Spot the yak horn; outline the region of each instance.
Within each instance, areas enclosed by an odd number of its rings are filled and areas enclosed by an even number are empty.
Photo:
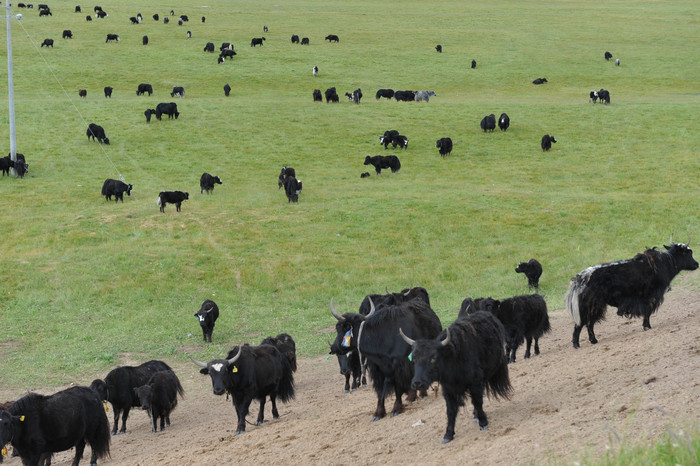
[[[402,330],[403,329],[399,328],[399,332],[404,341],[411,346],[412,346],[415,344],[415,340],[413,340],[405,335]]]
[[[194,363],[198,366],[202,368],[206,368],[208,367],[207,364],[200,361],[198,361],[194,359],[190,356],[188,354],[188,356],[191,360]]]
[[[447,335],[445,339],[441,341],[442,346],[445,346],[449,344],[451,339],[450,334],[449,328],[447,328],[446,331],[446,335]]]
[[[234,363],[238,360],[241,355],[241,345],[239,345],[237,346],[238,350],[238,353],[232,358],[227,360],[227,361],[229,365]]]
[[[334,317],[341,323],[345,322],[346,319],[342,316],[336,313],[336,312],[334,309],[333,302],[333,298],[331,298],[330,305],[331,312]]]
[[[671,234],[670,239],[670,245],[671,245],[675,244],[673,243],[673,239],[671,238],[673,238],[673,234]]]
[[[688,247],[689,247],[689,246],[691,239],[690,235],[689,234],[689,238],[687,243],[685,243],[685,246]]]
[[[370,312],[363,318],[365,319],[369,318],[374,313],[376,309],[372,300],[368,296],[368,298],[370,305]]]

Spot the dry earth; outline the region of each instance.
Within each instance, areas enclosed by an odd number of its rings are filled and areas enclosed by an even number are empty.
[[[582,338],[581,349],[573,350],[570,341],[573,324],[565,310],[550,311],[553,332],[541,340],[542,355],[522,361],[523,348],[516,363],[509,366],[514,393],[510,400],[486,400],[484,408],[490,420],[489,429],[481,432],[470,417],[471,407],[458,413],[455,441],[441,446],[446,423],[445,406],[442,396],[432,396],[409,405],[403,414],[376,422],[369,422],[377,401],[370,387],[345,395],[336,362],[323,356],[300,360],[296,378],[297,399],[280,407],[281,418],[258,426],[248,425],[245,435],[235,436],[236,416],[230,401],[212,394],[209,377],[200,375],[194,365],[170,361],[185,387],[186,395],[172,415],[172,427],[153,435],[145,412],[132,411],[126,434],[113,437],[110,459],[101,464],[124,465],[274,464],[283,461],[287,464],[389,464],[461,463],[491,465],[496,464],[541,464],[556,460],[565,463],[604,456],[607,447],[618,449],[620,442],[634,444],[659,437],[668,429],[698,429],[700,414],[700,293],[677,288],[668,293],[664,305],[652,319],[653,330],[643,332],[641,319],[627,321],[609,310],[609,319],[597,327],[600,343],[594,346]],[[54,465],[70,464],[71,453],[63,452],[54,456]],[[254,401],[248,418],[254,422],[258,407]],[[19,465],[19,457],[6,461],[7,465]]]

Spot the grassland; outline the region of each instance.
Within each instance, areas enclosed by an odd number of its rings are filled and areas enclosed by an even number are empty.
[[[0,178],[1,233],[0,328],[1,387],[19,390],[68,382],[106,371],[125,359],[223,355],[231,345],[286,331],[295,337],[301,356],[323,353],[333,320],[327,309],[331,296],[342,311],[356,310],[364,294],[424,285],[443,324],[451,322],[464,296],[507,296],[527,292],[525,278],[512,271],[519,261],[535,257],[543,264],[542,290],[551,309],[561,309],[569,278],[588,265],[624,258],[673,238],[684,241],[700,232],[698,175],[700,76],[697,2],[550,2],[528,1],[367,2],[361,1],[209,2],[206,8],[179,2],[144,7],[136,0],[101,4],[110,16],[89,23],[69,5],[57,5],[48,19],[29,9],[12,27],[18,151],[26,155],[31,171],[25,179]],[[143,110],[171,100],[170,91],[176,84],[186,87],[179,120],[145,122]],[[193,312],[209,297],[223,310],[211,345],[204,345]],[[365,156],[392,153],[401,157],[402,171],[360,180]],[[312,103],[311,91],[334,86],[342,93],[361,87],[365,96],[361,105]],[[282,165],[293,165],[305,185],[298,204],[289,204],[275,181]],[[378,88],[436,90],[430,104],[374,100]],[[131,197],[116,205],[99,196],[103,180],[121,175],[135,187]],[[170,205],[162,215],[154,202],[160,190],[182,190],[191,193],[179,214]],[[507,112],[512,122],[508,133],[483,134],[478,123],[485,114]],[[407,151],[384,151],[376,138],[387,129],[397,129],[411,139]],[[202,49],[206,42],[233,42],[239,55],[222,65]],[[103,125],[112,144],[101,148],[84,137],[88,122]],[[199,176],[206,171],[224,180],[211,197],[197,193]],[[152,21],[151,14],[167,15],[171,8],[192,18],[183,26]],[[0,88],[0,137],[8,142],[7,87]],[[611,91],[611,106],[589,104],[588,91],[603,88]],[[444,161],[435,150],[435,139],[450,136],[456,147]],[[540,151],[539,140],[547,132],[559,141],[548,154]],[[142,81],[153,84],[155,95],[137,98],[134,90]],[[291,33],[311,38],[309,47],[290,44]],[[620,68],[602,58],[606,49],[622,61]],[[251,37],[267,38],[264,47],[249,48]],[[55,49],[37,48],[44,38],[55,38]],[[107,32],[121,35],[120,43],[104,43]],[[128,24],[137,11],[145,15],[142,25]],[[115,87],[112,99],[102,97],[103,86]],[[331,33],[341,36],[338,45],[322,40]],[[64,28],[73,30],[73,40],[59,39]],[[536,77],[548,77],[544,86],[530,84]],[[228,99],[222,93],[226,82],[234,89]],[[88,90],[87,100],[77,98],[80,88]]]

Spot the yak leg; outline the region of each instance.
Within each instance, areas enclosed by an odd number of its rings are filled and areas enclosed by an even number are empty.
[[[595,336],[594,331],[594,327],[595,323],[592,322],[587,324],[587,328],[588,332],[589,340],[591,344],[596,344],[599,342],[598,341]]]
[[[272,406],[272,411],[273,419],[279,419],[279,413],[277,409],[276,402],[276,398],[277,394],[276,393],[272,393],[271,395],[270,393],[270,399]]]
[[[536,336],[534,339],[534,351],[535,355],[539,355],[540,353],[540,351],[538,343],[538,339]],[[529,345],[529,342],[528,343]]]
[[[382,387],[380,391],[378,391],[377,396],[377,406],[373,417],[371,422],[377,421],[385,417],[386,413],[385,407],[386,387],[385,377],[381,374],[377,374],[375,387]]]
[[[349,393],[350,391],[350,385],[349,380],[351,376],[351,373],[346,373],[345,376],[345,380],[344,393]],[[353,389],[355,389],[355,382],[353,379]]]
[[[483,409],[483,386],[473,386],[470,390],[471,397],[474,408],[473,415],[477,421],[479,425],[481,430],[486,430],[488,427],[488,422],[487,417]]]
[[[643,329],[646,330],[651,329],[650,320],[651,311],[645,311],[643,319]]]
[[[119,433],[125,433],[126,431],[126,421],[128,417],[130,409],[129,405],[123,409],[122,418],[122,425],[120,430]]]
[[[260,406],[257,420],[256,421],[256,425],[261,425],[264,421],[264,409],[266,401],[266,396],[264,396],[258,399]]]
[[[583,326],[581,325],[575,325],[572,338],[573,347],[575,348],[579,348],[580,347],[579,342],[580,333],[581,333]]]
[[[531,355],[531,348],[532,338],[527,336],[526,341],[526,351],[524,355],[524,359],[528,359]],[[539,354],[539,351],[537,347],[537,343],[535,343],[535,354]],[[535,338],[535,342],[537,341]]]
[[[86,443],[84,438],[83,437],[75,446],[75,455],[72,464],[72,466],[78,466],[83,455]],[[49,457],[49,461],[50,463],[50,459]]]
[[[445,403],[446,401],[447,421],[447,425],[445,434],[441,443],[445,444],[453,440],[455,432],[454,428],[460,404],[460,400],[452,394],[444,393]]]
[[[236,408],[238,419],[238,423],[237,428],[236,435],[239,435],[245,432],[245,428],[246,416],[248,415],[249,409],[251,403],[253,398],[247,394],[243,399],[240,404],[236,404],[234,398],[234,404]]]

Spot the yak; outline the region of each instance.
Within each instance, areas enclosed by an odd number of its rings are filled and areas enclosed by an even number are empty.
[[[177,405],[177,396],[184,397],[184,390],[176,374],[171,370],[164,370],[153,374],[146,384],[135,388],[134,391],[139,400],[141,406],[143,410],[147,411],[152,420],[152,432],[157,433],[157,422],[160,418],[160,431],[164,430],[166,424],[170,426],[170,414]]]
[[[0,411],[0,445],[11,443],[25,465],[51,464],[52,453],[68,450],[75,447],[75,454],[72,464],[77,466],[82,458],[86,444],[90,445],[92,452],[90,463],[96,466],[98,458],[110,457],[110,440],[109,423],[102,403],[96,392],[85,386],[75,386],[48,396],[34,393],[30,393],[16,401],[6,410]]]
[[[509,376],[506,356],[503,350],[504,340],[504,331],[502,326],[494,316],[485,312],[477,312],[458,319],[436,337],[426,338],[417,336],[409,337],[410,332],[402,327],[398,329],[401,337],[411,348],[412,359],[415,365],[415,373],[410,384],[413,389],[425,389],[434,381],[440,381],[447,412],[447,427],[442,441],[443,445],[453,440],[455,433],[455,421],[460,406],[464,406],[468,392],[474,408],[473,415],[482,430],[488,428],[488,420],[483,408],[483,398],[484,392],[491,396],[508,399],[512,391]]]
[[[123,194],[126,193],[129,197],[132,190],[133,186],[132,184],[127,184],[119,180],[111,179],[106,179],[104,183],[102,188],[101,193],[105,197],[107,201],[110,201],[112,196],[116,197],[115,198],[115,202],[116,204],[120,199],[123,203]]]
[[[436,148],[438,149],[441,156],[444,157],[450,154],[453,148],[453,144],[451,138],[442,138],[436,141]]]
[[[594,325],[605,318],[607,306],[617,307],[617,315],[629,318],[636,317],[643,317],[643,330],[651,329],[650,317],[663,303],[665,293],[674,277],[683,270],[696,270],[698,266],[689,247],[690,239],[685,243],[674,243],[671,235],[670,245],[664,245],[665,251],[661,251],[656,248],[648,249],[630,259],[601,264],[587,268],[572,278],[565,300],[567,308],[574,321],[572,341],[574,348],[579,348],[579,337],[583,326],[587,327],[590,344],[598,343],[594,333]]]
[[[369,300],[371,308],[368,315],[352,313],[338,314],[335,310],[331,298],[331,313],[337,319],[336,328],[336,339],[331,346],[331,353],[336,354],[344,354],[358,349],[362,357],[366,357],[370,374],[377,397],[377,406],[371,421],[376,421],[386,416],[385,399],[393,389],[395,401],[392,411],[392,416],[400,414],[404,408],[402,400],[403,394],[408,394],[408,401],[414,400],[417,392],[410,387],[413,376],[413,364],[409,359],[410,347],[398,335],[399,328],[403,328],[416,337],[422,339],[433,339],[441,332],[441,321],[427,303],[421,299],[413,299],[394,305],[381,305],[375,308],[373,301]]]
[[[206,172],[201,175],[200,180],[200,195],[205,191],[209,194],[211,194],[216,184],[222,184],[222,181],[219,176],[213,176]]]
[[[215,323],[219,316],[219,309],[216,303],[212,300],[207,299],[202,304],[200,308],[194,315],[199,321],[203,335],[203,340],[211,343],[211,339]]]
[[[366,156],[364,163],[364,165],[373,165],[378,176],[380,174],[382,169],[390,168],[393,174],[400,170],[401,166],[400,161],[398,157],[393,155],[385,156],[378,155],[376,156]]]
[[[276,347],[269,345],[251,346],[246,344],[232,349],[225,359],[215,359],[206,363],[198,361],[190,357],[193,363],[201,368],[200,373],[210,375],[212,382],[213,393],[218,396],[225,394],[230,395],[237,414],[238,420],[236,435],[244,434],[246,426],[246,418],[251,403],[254,398],[258,399],[260,405],[256,425],[263,424],[266,398],[268,395],[271,399],[273,419],[279,418],[276,401],[288,402],[294,398],[295,392],[293,372],[288,359],[280,353]]]
[[[527,277],[529,289],[533,288],[537,291],[539,291],[539,279],[542,274],[542,267],[540,263],[536,259],[532,258],[527,262],[521,262],[515,269],[515,273],[523,273]]]
[[[90,387],[98,393],[102,400],[111,402],[114,412],[114,425],[111,431],[112,435],[116,435],[120,416],[123,412],[120,433],[126,433],[126,423],[131,407],[140,407],[140,402],[133,389],[145,384],[154,373],[171,369],[166,363],[156,360],[152,360],[137,366],[121,366],[110,371],[104,380],[96,379],[92,382]]]

